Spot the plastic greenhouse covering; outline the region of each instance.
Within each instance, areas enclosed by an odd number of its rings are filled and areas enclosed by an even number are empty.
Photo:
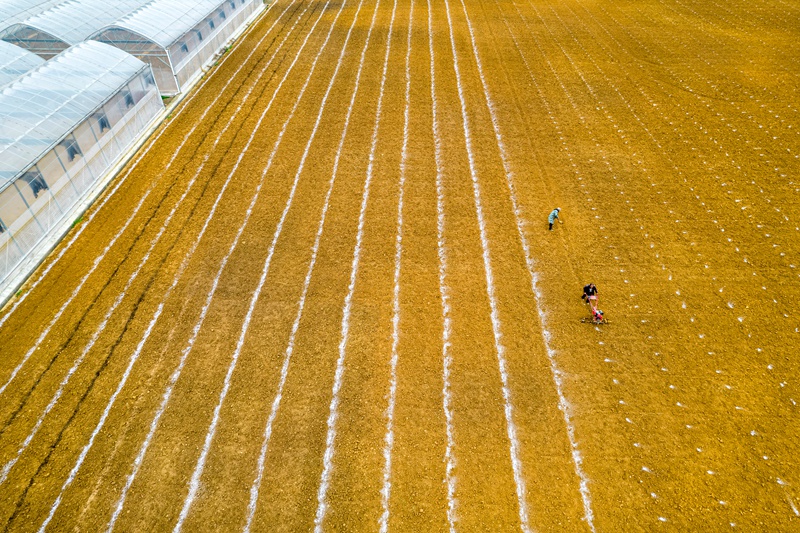
[[[262,0],[155,0],[113,23],[92,36],[96,40],[107,43],[122,49],[151,64],[159,87],[163,94],[176,94],[190,81],[201,72],[203,66],[247,19],[264,5]]]
[[[0,30],[12,24],[22,21],[64,1],[65,0],[0,0]]]
[[[14,81],[29,71],[41,65],[45,60],[32,53],[0,40],[0,88]]]
[[[72,47],[0,90],[0,282],[69,216],[88,190],[116,163],[153,119],[164,107],[148,65],[118,49],[95,41],[88,41]]]
[[[46,59],[50,58],[72,45],[85,41],[100,29],[144,5],[151,0],[66,0],[45,11],[5,28],[0,34],[1,39],[29,50]]]

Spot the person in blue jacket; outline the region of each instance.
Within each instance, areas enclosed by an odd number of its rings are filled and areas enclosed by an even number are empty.
[[[557,219],[560,224],[563,224],[559,217],[560,212],[560,208],[556,208],[548,215],[549,230],[552,231],[554,223]]]

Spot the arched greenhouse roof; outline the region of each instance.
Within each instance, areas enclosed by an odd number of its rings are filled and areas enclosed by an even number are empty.
[[[138,34],[157,44],[163,48],[167,48],[183,36],[195,26],[227,1],[219,0],[153,0],[147,4],[114,22],[102,30],[117,28],[127,30]]]
[[[30,31],[39,32],[52,36],[56,40],[71,45],[84,41],[103,27],[139,8],[151,0],[66,0],[45,11],[33,16],[5,29],[3,33],[3,39],[14,42],[14,35],[20,32]]]
[[[26,170],[46,152],[71,132],[73,128],[119,91],[121,87],[147,67],[142,61],[114,47],[94,41],[86,41],[68,49],[4,88],[0,89],[0,189]]]
[[[14,81],[26,73],[44,63],[44,59],[26,50],[0,40],[0,88]]]
[[[38,14],[64,1],[65,0],[0,0],[0,31],[4,28]]]

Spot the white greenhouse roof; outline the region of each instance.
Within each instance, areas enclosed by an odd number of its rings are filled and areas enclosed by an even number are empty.
[[[126,16],[114,22],[110,27],[129,30],[142,36],[165,48],[169,47],[216,9],[231,0],[154,0]]]
[[[13,180],[68,134],[82,121],[147,66],[142,61],[112,46],[93,41],[87,41],[68,49],[4,88],[0,89],[0,188],[8,181]]]
[[[42,12],[64,1],[65,0],[0,0],[0,30],[13,24],[19,22]]]
[[[68,44],[76,44],[85,40],[102,28],[148,3],[150,0],[67,0],[39,14],[20,22],[20,24],[31,27],[49,34]]]
[[[42,58],[24,49],[0,40],[0,87],[4,86],[14,81],[29,71],[41,65],[44,61]]]

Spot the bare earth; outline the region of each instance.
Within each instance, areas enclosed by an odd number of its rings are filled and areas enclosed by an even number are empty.
[[[800,4],[795,0],[649,0],[622,2],[582,0],[280,0],[234,45],[0,315],[0,523],[5,531],[170,531],[511,531],[800,530],[800,361],[800,202],[800,94]],[[581,287],[595,281],[609,325],[584,324]],[[563,223],[547,231],[547,213],[560,206]]]

